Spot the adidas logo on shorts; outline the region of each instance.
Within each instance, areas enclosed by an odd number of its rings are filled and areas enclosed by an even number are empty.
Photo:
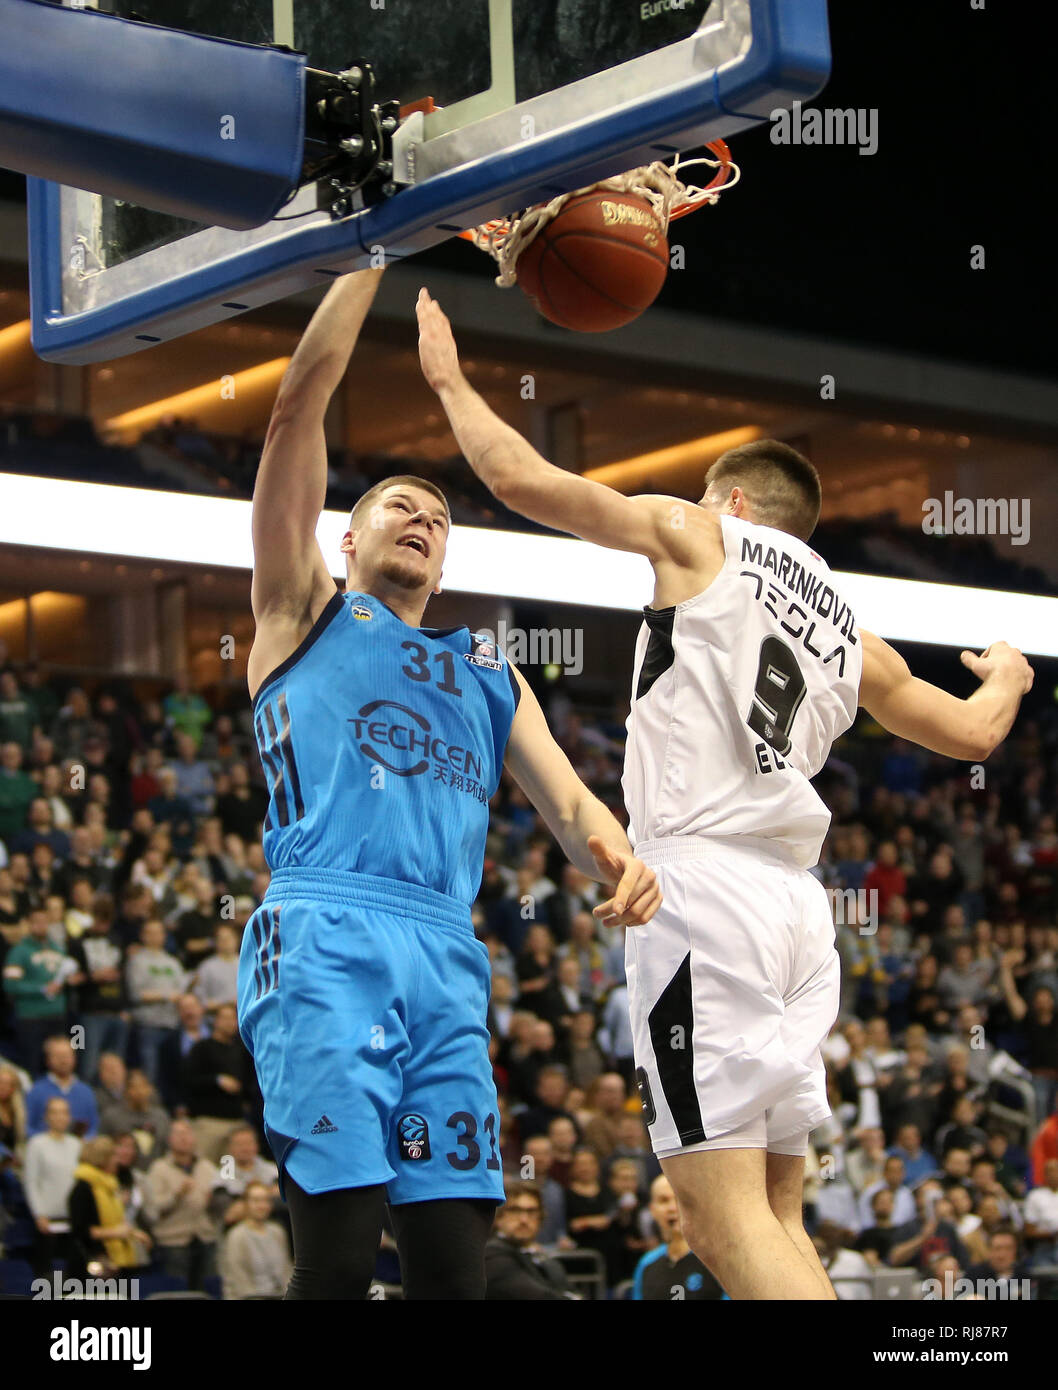
[[[337,1132],[337,1127],[330,1120],[328,1116],[324,1113],[310,1131],[312,1135],[316,1135]]]

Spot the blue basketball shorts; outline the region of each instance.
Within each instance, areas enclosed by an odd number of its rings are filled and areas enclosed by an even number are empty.
[[[392,1204],[450,1198],[505,1200],[499,1148],[499,1113],[488,1050],[487,1010],[491,975],[487,949],[474,935],[468,908],[445,895],[385,878],[329,870],[279,869],[273,873],[265,898],[244,929],[239,966],[239,1023],[241,1036],[252,1055],[263,1096],[265,1130],[280,1171],[309,1193],[384,1184]]]

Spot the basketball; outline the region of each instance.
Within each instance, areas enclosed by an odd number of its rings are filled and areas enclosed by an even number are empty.
[[[607,332],[637,319],[655,301],[669,270],[669,247],[658,216],[648,200],[633,194],[597,190],[575,196],[523,251],[517,262],[517,281],[541,315],[560,326],[579,332]]]

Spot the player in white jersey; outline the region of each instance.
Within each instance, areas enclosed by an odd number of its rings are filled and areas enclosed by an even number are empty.
[[[548,464],[476,394],[462,375],[449,322],[424,290],[419,300],[420,352],[425,377],[438,394],[469,464],[500,502],[540,523],[616,549],[646,555],[655,569],[655,592],[637,643],[624,786],[635,853],[654,868],[665,900],[650,926],[627,933],[627,966],[638,1076],[653,1146],[678,1196],[686,1238],[732,1298],[833,1299],[834,1291],[802,1224],[802,1186],[809,1131],[829,1116],[820,1046],[838,1013],[839,970],[829,898],[812,873],[831,817],[810,783],[861,705],[888,731],[952,758],[983,761],[1006,736],[1033,675],[1022,654],[1002,642],[961,659],[983,684],[965,701],[914,677],[897,652],[857,624],[823,560],[806,545],[819,517],[822,496],[814,466],[785,444],[765,440],[730,451],[711,466],[699,504],[662,496],[626,497],[602,485]]]

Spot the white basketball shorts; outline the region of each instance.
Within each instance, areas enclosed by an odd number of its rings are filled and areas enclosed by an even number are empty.
[[[820,1048],[839,1011],[839,971],[832,910],[824,887],[807,871],[796,866],[770,842],[752,837],[676,837],[641,843],[635,853],[655,870],[665,901],[650,923],[626,929],[626,964],[638,1083],[655,1154],[662,1158],[706,1147],[766,1147],[776,1152],[803,1153],[808,1132],[830,1115]]]

